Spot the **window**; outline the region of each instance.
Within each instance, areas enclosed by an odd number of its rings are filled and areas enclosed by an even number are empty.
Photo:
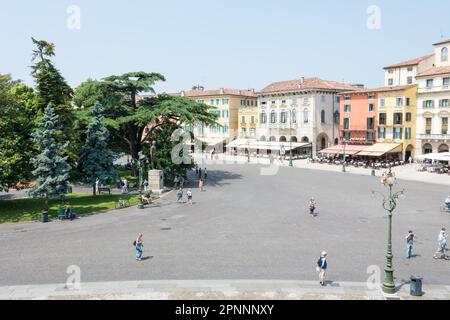
[[[218,106],[220,103],[220,99],[216,99],[216,105]]]
[[[397,99],[396,97],[396,106],[398,107],[402,107],[403,105],[403,99],[402,97],[398,97]]]
[[[277,120],[277,116],[275,112],[273,111],[271,114],[271,123],[274,124],[275,124]]]
[[[242,116],[241,124],[242,122],[242,124],[246,124],[246,117],[244,116]]]
[[[443,117],[442,120],[442,134],[446,135],[447,133],[448,135],[448,117]]]
[[[394,80],[392,79],[388,79],[388,86],[393,86],[394,82]]]
[[[321,97],[321,100],[324,104],[326,102],[326,98],[323,94]]]
[[[272,105],[275,105],[276,103],[276,101],[272,101]]]
[[[344,133],[343,137],[344,141],[350,141],[351,139],[351,133],[349,132],[344,132]]]
[[[334,123],[338,125],[339,125],[340,121],[340,115],[339,111],[336,111],[334,114]]]
[[[344,118],[344,130],[349,130],[350,128],[350,119],[348,118]]]
[[[375,140],[374,133],[373,131],[369,131],[371,132],[367,132],[366,135],[366,140],[369,141],[373,141]]]
[[[282,100],[282,104],[286,104],[286,100]]]
[[[340,101],[340,97],[338,96],[336,96],[336,103],[338,103],[339,105]]]
[[[380,101],[380,105],[381,107],[385,107],[385,98],[382,98]]]
[[[374,100],[375,98],[375,96],[373,95],[369,95],[368,98],[370,100]]]
[[[297,114],[296,110],[293,110],[292,113],[292,123],[295,124],[297,123]]]
[[[439,101],[439,106],[442,107],[449,107],[449,99],[443,99]]]
[[[379,116],[379,124],[382,125],[386,125],[386,121],[387,115],[386,113],[380,113]]]
[[[406,122],[411,122],[412,120],[412,114],[410,113],[406,113]]]
[[[411,106],[411,98],[406,98],[406,106],[409,107]]]
[[[407,84],[410,85],[408,84],[413,84],[413,77],[409,76],[408,78],[407,76]]]
[[[322,110],[321,113],[321,123],[324,124],[326,123],[326,117],[325,110]]]
[[[429,89],[433,88],[434,82],[434,80],[433,79],[429,79],[426,81],[426,85],[428,89]]]
[[[253,116],[251,116],[251,124],[255,124],[255,117]]]
[[[394,70],[393,69],[389,69],[388,72],[389,74],[393,74]]]
[[[375,110],[375,105],[373,104],[369,104],[369,112],[374,112]]]
[[[394,128],[393,131],[393,138],[396,140],[401,140],[403,137],[403,128]]]
[[[445,47],[441,50],[441,61],[444,62],[448,61],[448,49],[449,48]]]
[[[214,103],[214,99],[211,99],[210,101],[210,105],[212,105],[213,107]]]
[[[367,118],[367,130],[374,130],[374,119],[373,117],[371,118]]]
[[[344,112],[351,112],[351,105],[344,105]]]
[[[308,109],[304,109],[304,114],[303,112],[304,119],[304,123],[309,123],[309,111]]]
[[[410,128],[405,128],[405,139],[407,140],[411,140],[412,138],[412,129]]]
[[[267,105],[267,103],[268,102],[265,101],[261,102],[261,105]]]
[[[281,123],[285,124],[287,121],[287,115],[286,117],[287,113],[284,111],[282,111],[281,114]]]
[[[423,102],[423,108],[434,108],[434,100],[427,100]]]
[[[378,128],[378,138],[381,139],[385,139],[386,137],[386,128]]]
[[[448,87],[450,84],[450,79],[448,76],[447,78],[443,78],[443,85],[444,87]]]
[[[426,134],[431,134],[432,128],[432,118],[426,118],[425,121],[426,125],[425,132],[426,130]]]
[[[409,72],[412,72],[413,71],[413,67],[411,66],[407,68],[408,73]]]
[[[309,103],[309,99],[310,98],[306,97],[304,99],[304,104],[308,104]]]
[[[402,125],[403,121],[403,114],[401,113],[394,113],[394,125]]]
[[[344,100],[351,100],[351,96],[344,96]]]
[[[260,120],[261,124],[266,124],[267,120],[267,117],[265,112],[262,112],[260,115]]]

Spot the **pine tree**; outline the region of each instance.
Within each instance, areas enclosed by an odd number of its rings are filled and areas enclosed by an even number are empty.
[[[45,199],[44,208],[44,212],[48,212],[48,199],[51,197],[63,197],[67,192],[69,173],[71,168],[67,161],[67,157],[63,156],[64,149],[68,147],[68,142],[64,142],[65,137],[62,133],[59,122],[59,116],[55,114],[50,103],[44,111],[43,117],[40,122],[39,129],[33,134],[34,140],[38,149],[38,156],[32,160],[35,169],[32,174],[36,177],[36,182],[35,186],[30,192],[30,196],[35,197],[42,197]]]
[[[103,114],[103,107],[97,102],[92,109],[92,120],[88,128],[86,141],[80,153],[78,167],[85,181],[93,186],[93,194],[96,195],[95,183],[98,178],[101,183],[106,183],[116,178],[115,171],[113,165],[114,157],[112,152],[108,147],[109,132],[103,124],[104,117]]]

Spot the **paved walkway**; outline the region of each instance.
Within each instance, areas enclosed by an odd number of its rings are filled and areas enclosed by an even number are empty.
[[[0,300],[16,300],[20,299],[35,300],[45,299],[50,300],[135,300],[450,300],[450,286],[427,286],[423,288],[424,293],[423,297],[414,297],[410,295],[408,285],[402,286],[396,295],[384,295],[379,285],[369,288],[366,283],[350,282],[336,282],[330,283],[325,287],[320,287],[317,282],[309,281],[273,281],[267,280],[257,281],[251,280],[193,281],[168,280],[164,281],[143,281],[83,283],[77,288],[68,286],[64,284],[54,285],[20,286],[0,287]]]
[[[396,167],[393,169],[398,179],[403,180],[437,184],[450,186],[450,177],[449,175],[424,172],[418,172],[420,165],[415,163]],[[257,158],[251,157],[249,163],[247,157],[243,156],[233,156],[221,155],[216,159],[212,161],[205,156],[202,156],[197,154],[193,156],[202,167],[206,167],[217,164],[255,164],[270,165],[269,159],[265,158]],[[304,169],[325,171],[334,172],[342,172],[342,166],[316,163],[311,163],[307,160],[294,160],[293,164],[295,168],[300,168]],[[345,168],[348,174],[364,175],[369,176],[371,175],[371,169],[352,167],[354,166],[350,166]],[[275,165],[285,167],[289,166],[289,160],[282,161],[284,162],[275,161]],[[376,170],[376,176],[382,177],[381,176],[385,170]]]

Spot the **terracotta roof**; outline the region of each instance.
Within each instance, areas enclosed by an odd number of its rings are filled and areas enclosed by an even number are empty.
[[[337,90],[348,90],[356,90],[357,88],[349,84],[341,83],[333,81],[323,80],[314,76],[313,78],[305,78],[303,84],[302,84],[300,79],[294,80],[285,81],[277,82],[271,84],[261,90],[261,93],[279,92],[286,91],[292,91],[302,89],[314,89]]]
[[[450,43],[450,39],[447,40],[441,41],[440,41],[436,43],[433,44],[433,46],[442,45],[440,44]]]
[[[366,88],[355,91],[342,92],[341,95],[354,94],[373,93],[386,92],[399,91],[412,88],[418,85],[405,85],[403,86],[381,87],[379,88]]]
[[[444,67],[435,67],[427,70],[416,76],[418,77],[422,77],[435,75],[450,74],[450,66],[446,66]]]
[[[187,97],[192,97],[213,96],[229,95],[247,97],[252,98],[256,98],[256,93],[252,90],[227,89],[213,89],[211,90],[193,90],[185,91],[184,94]],[[181,93],[177,93],[176,96],[180,96],[183,94]]]
[[[391,65],[386,67],[383,68],[385,69],[389,69],[403,67],[418,65],[421,62],[430,58],[434,56],[434,54],[430,54],[432,55],[428,55],[424,56],[414,59]]]

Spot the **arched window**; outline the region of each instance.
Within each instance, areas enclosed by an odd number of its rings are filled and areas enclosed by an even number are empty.
[[[277,122],[277,116],[275,111],[272,111],[271,114],[271,123],[274,124]]]
[[[273,137],[270,137],[269,141],[272,142],[276,142],[276,137],[272,136]]]
[[[441,50],[441,61],[444,62],[448,61],[448,49],[449,48],[445,47]]]
[[[264,136],[263,135],[260,139],[260,141],[265,142],[266,141],[266,137]]]
[[[308,109],[304,109],[303,115],[304,119],[304,123],[309,123],[309,111]]]
[[[325,115],[325,110],[322,110],[321,113],[321,123],[324,124],[325,124],[326,120]]]
[[[292,111],[292,123],[295,124],[297,123],[297,113],[295,109],[293,110]]]
[[[280,142],[287,142],[287,138],[285,136],[281,136],[283,137],[280,137]]]
[[[267,120],[267,116],[265,112],[263,111],[260,115],[260,120],[261,124],[266,124]]]

